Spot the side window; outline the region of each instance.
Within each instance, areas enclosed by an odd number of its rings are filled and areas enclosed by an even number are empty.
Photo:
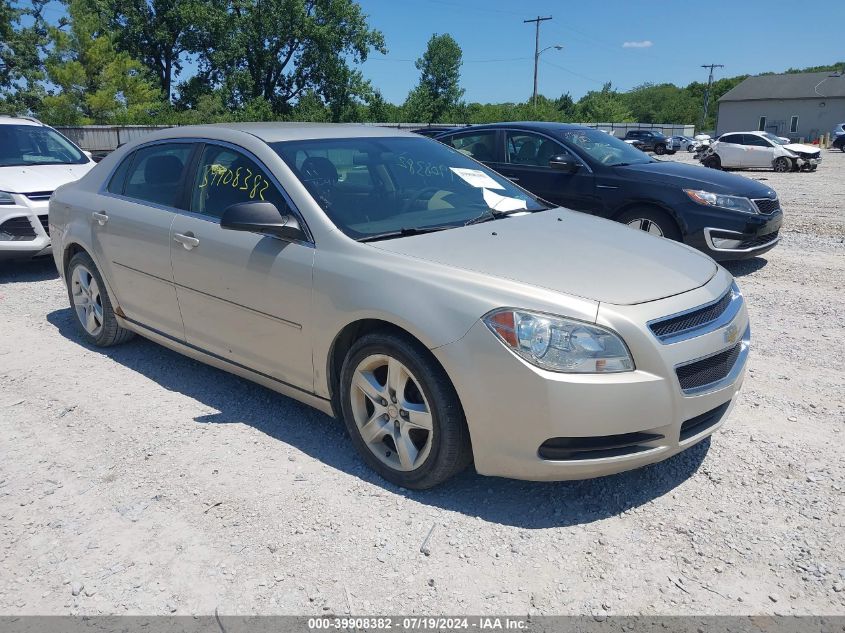
[[[496,131],[484,131],[482,132],[452,136],[444,141],[459,151],[481,162],[490,162],[496,160],[495,142],[496,136]]]
[[[735,144],[742,145],[742,140],[741,135],[725,135],[719,139],[719,142],[727,144]]]
[[[260,167],[251,159],[241,153],[226,147],[208,144],[203,150],[191,189],[190,211],[220,219],[227,208],[234,204],[245,202],[273,202],[282,214],[288,212],[288,206],[284,198],[278,190],[270,181],[264,169]]]
[[[512,164],[533,166],[548,167],[550,158],[555,155],[568,153],[562,145],[548,138],[535,134],[517,131],[508,131],[506,139],[508,162]]]
[[[179,206],[183,176],[194,144],[188,143],[166,143],[149,146],[137,150],[126,180],[124,195],[139,200],[171,207]]]
[[[134,152],[123,159],[123,160],[113,174],[107,188],[110,193],[121,195],[124,193],[124,188],[127,174],[132,164],[135,154]]]
[[[765,139],[755,135],[745,134],[747,135],[743,135],[743,145],[750,146],[770,148],[771,144]]]

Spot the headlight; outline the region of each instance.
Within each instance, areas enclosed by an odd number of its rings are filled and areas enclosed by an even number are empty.
[[[695,202],[705,206],[716,207],[733,211],[752,214],[757,214],[758,210],[749,198],[743,197],[726,195],[700,190],[696,190],[684,189],[684,192]]]
[[[626,345],[618,335],[606,329],[579,321],[557,316],[512,309],[502,309],[490,313],[483,318],[484,322],[499,339],[516,354],[536,366],[547,370],[570,373],[609,373],[633,371],[634,364]]]
[[[10,193],[0,191],[0,205],[14,205],[16,204]]]

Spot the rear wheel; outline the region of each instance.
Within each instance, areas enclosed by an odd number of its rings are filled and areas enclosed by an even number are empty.
[[[650,207],[638,207],[625,212],[617,217],[617,221],[625,224],[634,229],[641,230],[653,235],[664,237],[677,241],[681,241],[681,232],[675,220],[668,214],[658,209]]]
[[[792,161],[791,161],[785,157],[778,157],[774,162],[773,167],[775,172],[782,173],[786,173],[792,169]]]
[[[89,343],[101,347],[107,347],[125,342],[134,336],[132,332],[119,326],[104,282],[96,266],[90,256],[83,251],[73,256],[68,265],[66,276],[69,300],[76,316],[76,322],[84,339]]]
[[[457,394],[445,372],[426,349],[409,338],[390,332],[379,332],[365,335],[353,345],[344,361],[340,380],[342,412],[347,429],[356,448],[368,465],[385,479],[399,486],[414,489],[429,488],[445,481],[465,468],[471,461],[471,450],[468,430]]]

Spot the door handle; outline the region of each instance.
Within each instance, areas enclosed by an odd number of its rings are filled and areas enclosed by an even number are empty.
[[[92,212],[92,218],[97,221],[100,226],[104,226],[110,217],[106,213],[100,212]]]
[[[187,234],[178,234],[174,234],[173,240],[183,245],[186,250],[190,250],[200,245],[199,239]]]

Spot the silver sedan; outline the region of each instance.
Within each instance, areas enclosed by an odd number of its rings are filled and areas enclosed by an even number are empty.
[[[481,474],[540,480],[584,478],[618,472],[662,460],[693,445],[713,433],[727,417],[743,379],[751,333],[743,298],[731,276],[711,259],[685,246],[612,222],[548,205],[455,149],[410,133],[371,127],[269,123],[178,128],[162,131],[120,148],[79,181],[59,188],[49,203],[54,254],[85,342],[108,347],[138,334],[194,358],[249,379],[341,418],[362,458],[388,481],[409,488],[426,488],[446,480],[473,462]]]

